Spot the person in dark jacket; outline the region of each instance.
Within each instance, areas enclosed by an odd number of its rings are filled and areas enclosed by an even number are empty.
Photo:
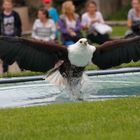
[[[5,36],[11,36],[9,37],[15,36],[19,36],[20,38],[22,31],[22,27],[21,29],[22,25],[21,20],[19,14],[15,11],[13,9],[13,4],[12,0],[3,0],[3,3],[2,7],[3,5],[2,9],[3,8],[1,12],[0,13],[0,35]],[[7,72],[8,70],[8,64],[5,62],[3,62],[3,72]]]

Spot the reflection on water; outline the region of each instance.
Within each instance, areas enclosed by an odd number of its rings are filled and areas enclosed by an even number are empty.
[[[54,85],[50,84],[45,81],[38,81],[34,82],[29,82],[0,85],[0,107],[13,107],[24,106],[41,105],[55,103],[69,102],[73,101],[68,97],[66,91],[60,91],[59,88]],[[119,74],[113,75],[99,76],[95,76],[89,77],[90,81],[86,82],[82,90],[82,95],[85,101],[90,101],[106,99],[122,97],[133,96],[140,95],[140,73],[130,73],[128,74]]]

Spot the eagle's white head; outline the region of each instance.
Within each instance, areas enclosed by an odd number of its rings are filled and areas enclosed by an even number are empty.
[[[81,38],[78,42],[80,46],[87,46],[88,44],[88,40],[85,38]]]
[[[86,38],[82,38],[79,40],[74,44],[69,46],[68,49],[68,54],[69,52],[68,56],[71,63],[72,64],[76,66],[80,66],[82,67],[88,65],[90,62],[91,64],[91,61],[93,54],[96,49],[94,46],[88,44],[88,40]]]

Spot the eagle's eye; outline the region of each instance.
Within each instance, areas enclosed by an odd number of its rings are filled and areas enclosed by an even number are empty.
[[[84,42],[80,41],[81,44]]]

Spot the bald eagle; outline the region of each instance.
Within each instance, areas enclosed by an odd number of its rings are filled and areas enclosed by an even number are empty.
[[[97,47],[93,46],[89,44],[86,38],[81,39],[74,44],[69,46],[64,46],[51,42],[45,42],[36,40],[32,40],[16,37],[6,37],[0,36],[0,58],[6,63],[10,65],[16,61],[20,68],[33,71],[42,72],[46,72],[49,70],[48,78],[50,82],[53,81],[61,85],[65,81],[68,85],[72,85],[77,86],[81,81],[83,73],[85,68],[88,64],[92,63],[96,65],[101,69],[107,69],[119,65],[123,63],[127,63],[131,61],[138,61],[140,58],[140,37],[136,37],[124,39],[118,39],[113,41],[109,41]]]

